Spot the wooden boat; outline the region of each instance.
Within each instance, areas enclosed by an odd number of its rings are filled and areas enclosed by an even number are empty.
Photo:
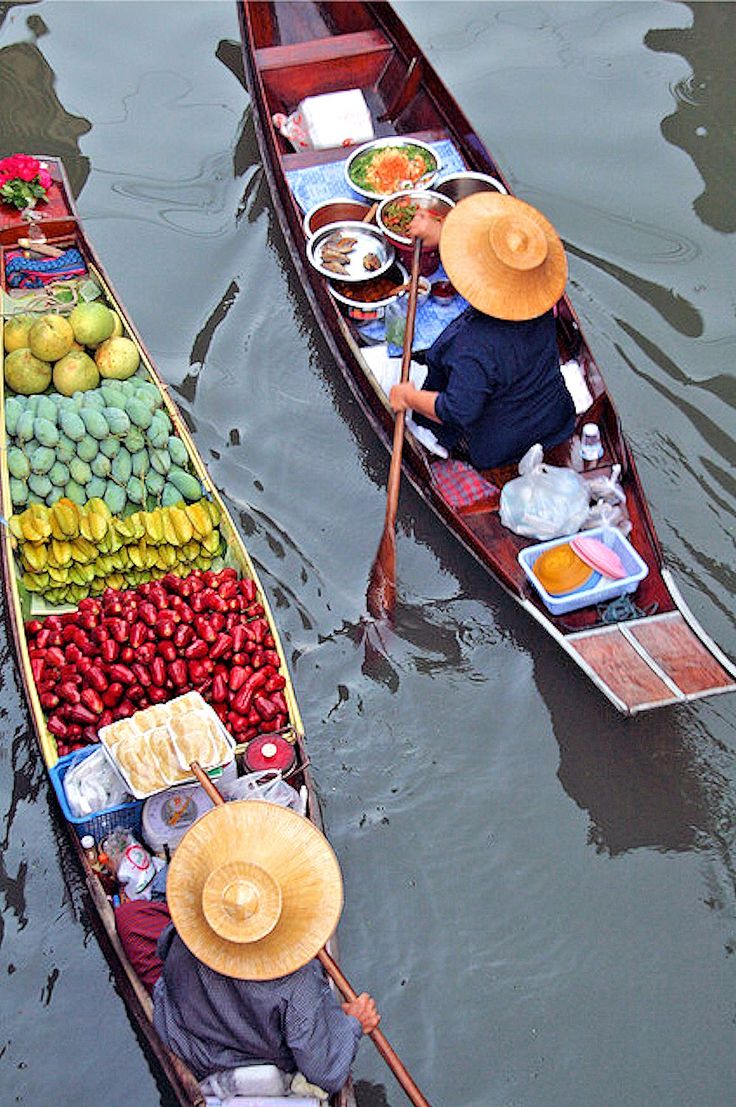
[[[327,282],[308,261],[303,209],[295,195],[297,179],[309,170],[325,172],[351,156],[357,146],[296,150],[272,122],[277,112],[289,116],[306,97],[360,88],[369,110],[376,139],[395,135],[436,145],[448,143],[464,169],[492,176],[509,192],[508,181],[403,24],[387,2],[243,2],[239,4],[246,83],[251,96],[261,157],[287,243],[315,316],[337,364],[378,435],[390,450],[394,415],[369,366],[369,344],[359,324],[331,294]],[[552,637],[621,712],[629,714],[735,689],[736,668],[705,632],[686,605],[667,567],[634,462],[610,394],[566,295],[556,307],[561,360],[576,360],[591,400],[578,415],[577,434],[586,422],[598,423],[605,451],[600,461],[583,465],[585,479],[608,474],[618,464],[632,530],[629,539],[649,570],[634,596],[633,618],[604,616],[594,606],[554,616],[531,586],[518,560],[519,551],[532,544],[501,525],[497,501],[484,503],[481,510],[452,508],[440,493],[429,454],[410,432],[403,452],[403,474],[445,524],[489,572]],[[571,456],[558,448],[548,460],[565,465]],[[517,472],[510,468],[494,477],[498,487]],[[349,196],[344,183],[336,195]]]
[[[270,637],[261,640],[278,654],[286,711],[275,731],[293,744],[296,758],[288,779],[297,790],[306,789],[307,813],[315,824],[321,825],[319,809],[308,767],[302,723],[289,672],[271,612],[248,553],[199,456],[188,430],[87,238],[76,209],[62,163],[52,158],[42,159],[53,178],[47,203],[38,205],[39,222],[33,228],[13,209],[0,203],[0,267],[3,323],[22,307],[29,311],[36,296],[44,294],[58,312],[68,311],[72,305],[62,302],[70,288],[81,289],[74,281],[60,281],[24,294],[7,287],[6,264],[30,232],[35,249],[25,255],[43,260],[51,252],[77,248],[87,269],[81,280],[97,283],[101,301],[118,313],[124,333],[137,345],[142,361],[137,373],[157,389],[161,407],[186,450],[188,467],[200,484],[201,495],[219,518],[220,546],[210,570],[227,565],[239,583],[246,581],[256,604],[248,617],[265,622]],[[7,454],[17,437],[5,432],[11,392],[4,383],[0,397],[0,500],[4,526],[0,527],[0,543],[9,620],[22,679],[41,756],[53,780],[62,761],[58,755],[94,737],[96,726],[81,728],[84,733],[66,734],[63,743],[50,729],[45,669],[38,668],[38,637],[30,638],[33,625],[47,625],[50,618],[76,617],[79,606],[46,602],[43,591],[28,591],[28,574],[21,562],[23,545],[13,533],[13,524],[27,508],[13,504]],[[197,1081],[187,1067],[167,1049],[153,1028],[151,1000],[124,953],[115,930],[113,906],[98,873],[79,844],[82,819],[64,821],[84,874],[94,927],[134,1022],[169,1086],[172,1100],[185,1107],[195,1107],[205,1102]],[[129,825],[135,803],[85,820],[84,831],[98,837],[116,825]],[[91,589],[90,595],[99,594],[107,584],[107,595],[124,597],[142,586],[116,576]],[[350,1083],[330,1100],[332,1107],[355,1107]],[[190,672],[179,688],[166,681],[164,700],[196,686]],[[167,569],[153,566],[150,580],[166,579]],[[202,695],[212,703],[212,685],[200,684]],[[236,760],[246,747],[241,741],[236,747]],[[182,569],[181,581],[190,579],[187,568]],[[150,701],[136,698],[138,709]],[[39,502],[41,497],[32,493],[30,499]],[[139,510],[152,510],[149,502]]]

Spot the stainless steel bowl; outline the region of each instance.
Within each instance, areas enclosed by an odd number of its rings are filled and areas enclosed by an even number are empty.
[[[378,277],[388,270],[393,263],[395,254],[394,248],[385,238],[379,228],[371,224],[352,221],[324,225],[306,244],[308,260],[319,273],[331,280],[338,280],[352,283]],[[329,260],[323,255],[333,236],[354,239],[354,244],[346,256],[347,264],[343,272],[337,272],[329,268]],[[364,265],[364,260],[368,254],[373,254],[378,260],[378,268],[368,271]]]
[[[495,178],[479,172],[466,171],[454,173],[435,183],[434,191],[442,194],[456,203],[465,198],[478,192],[491,191],[507,195],[507,190],[503,184]]]
[[[391,136],[366,143],[357,148],[345,162],[344,169],[345,180],[351,189],[371,200],[376,200],[391,193],[366,189],[355,182],[351,176],[351,172],[357,160],[364,154],[371,150],[392,147],[399,149],[405,149],[409,146],[419,147],[431,158],[434,168],[427,171],[420,179],[422,185],[430,185],[436,177],[441,167],[441,163],[439,157],[429,144],[416,139],[403,138],[399,136]]]
[[[379,205],[375,215],[377,225],[389,241],[401,247],[412,246],[412,240],[410,236],[400,234],[388,227],[385,221],[385,210],[392,204],[405,198],[418,207],[444,217],[455,206],[454,201],[443,195],[431,190],[407,190],[387,196]]]
[[[314,205],[305,215],[303,222],[305,232],[309,238],[327,224],[349,221],[361,221],[366,214],[370,211],[371,205],[366,202],[353,198],[337,197]]]
[[[346,295],[339,289],[339,282],[330,281],[330,290],[335,299],[342,304],[361,313],[376,313],[374,318],[382,318],[385,307],[394,302],[401,293],[396,292],[378,300],[361,299]],[[383,275],[393,277],[395,269],[396,283],[395,287],[401,287],[408,279],[408,273],[406,269],[399,261],[395,261],[393,266]],[[359,297],[360,290],[356,285],[355,292]],[[364,282],[369,285],[371,280]]]

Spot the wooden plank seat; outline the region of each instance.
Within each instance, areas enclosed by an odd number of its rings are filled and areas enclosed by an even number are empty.
[[[323,62],[336,62],[342,59],[354,59],[360,55],[389,54],[393,47],[379,29],[356,32],[286,45],[273,46],[260,48],[255,53],[259,69],[264,74],[274,71],[307,65],[311,66]]]
[[[281,46],[264,47],[257,51],[257,60],[271,113],[278,111],[289,113],[306,97],[353,88],[366,89],[375,88],[388,64],[393,48],[380,31],[370,30]]]
[[[682,702],[708,694],[733,690],[736,686],[732,672],[725,668],[693,631],[679,610],[619,624],[610,628],[590,630],[568,636],[566,641],[580,656],[598,680],[603,683],[620,699],[628,712],[633,713],[655,703]]]

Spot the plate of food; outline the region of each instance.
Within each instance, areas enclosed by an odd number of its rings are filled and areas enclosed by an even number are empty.
[[[307,244],[307,255],[314,268],[327,278],[350,282],[361,281],[379,276],[388,270],[394,262],[394,249],[376,226],[357,221],[348,221],[326,225],[319,229]]]
[[[344,170],[347,183],[358,193],[371,199],[378,199],[406,189],[429,186],[436,177],[441,167],[440,158],[428,144],[415,139],[410,140],[395,136],[376,140],[358,147],[346,161]]]

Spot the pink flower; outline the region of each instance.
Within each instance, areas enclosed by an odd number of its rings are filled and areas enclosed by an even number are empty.
[[[29,155],[15,154],[0,161],[0,189],[2,193],[1,201],[22,209],[29,206],[34,206],[37,200],[46,200],[46,190],[52,185],[52,179],[47,169],[42,167],[37,159]]]
[[[16,154],[0,161],[0,172],[4,175],[6,180],[16,178],[27,181],[31,181],[38,175],[40,168],[40,164],[38,160],[28,155]]]

